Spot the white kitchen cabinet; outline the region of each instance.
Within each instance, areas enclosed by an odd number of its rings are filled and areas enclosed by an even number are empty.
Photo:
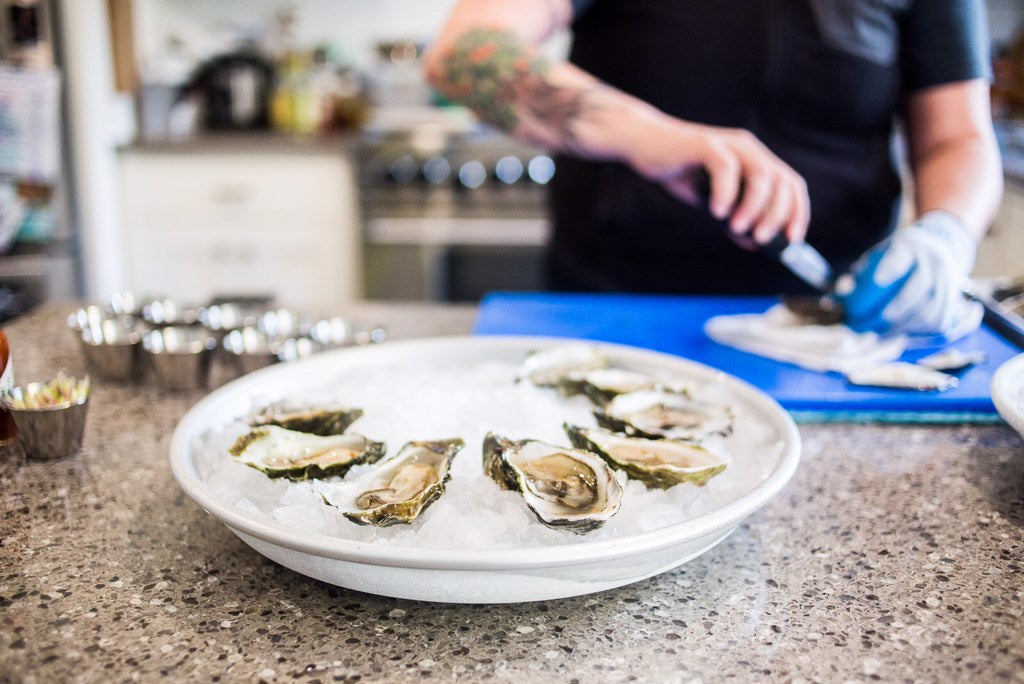
[[[128,288],[141,294],[170,296],[187,303],[202,303],[215,297],[272,296],[277,304],[323,314],[337,311],[360,296],[359,229],[352,162],[343,150],[254,151],[206,151],[126,149],[120,156]]]
[[[1024,277],[1024,182],[1011,178],[1007,178],[1003,197],[999,211],[990,230],[980,244],[976,266],[973,274],[977,277],[1004,277],[1019,278]]]

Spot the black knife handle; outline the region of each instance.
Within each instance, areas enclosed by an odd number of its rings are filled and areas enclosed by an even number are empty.
[[[711,178],[706,168],[702,167],[696,171],[693,180],[694,189],[704,208],[708,209],[710,204],[711,190]],[[771,256],[776,257],[790,244],[783,230],[778,231],[768,243],[758,246],[759,250]],[[741,200],[745,187],[741,180],[737,203]],[[723,220],[726,230],[729,229]]]

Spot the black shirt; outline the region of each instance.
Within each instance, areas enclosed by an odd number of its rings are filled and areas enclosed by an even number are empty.
[[[570,61],[604,81],[684,120],[748,129],[806,179],[809,187],[812,217],[807,239],[841,270],[895,228],[901,189],[892,147],[894,124],[908,93],[934,85],[988,76],[987,32],[983,2],[970,0],[576,0]],[[760,254],[743,251],[726,237],[723,225],[705,211],[689,208],[622,164],[584,161],[560,156],[550,198],[555,227],[549,251],[550,284],[554,289],[653,292],[769,293],[806,291],[806,287],[776,262]]]

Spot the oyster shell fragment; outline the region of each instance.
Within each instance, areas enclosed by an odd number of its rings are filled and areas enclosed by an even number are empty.
[[[385,445],[354,433],[321,436],[284,428],[274,425],[262,425],[239,437],[229,449],[229,454],[237,460],[264,473],[272,478],[286,478],[292,480],[316,479],[336,475],[343,475],[355,464],[376,462],[384,455]]]
[[[597,454],[613,467],[623,470],[632,478],[641,480],[650,486],[666,489],[680,483],[688,482],[702,487],[711,478],[725,470],[729,461],[701,446],[692,443],[665,439],[655,440],[618,434],[602,428],[589,428],[565,424],[564,428],[574,446]]]
[[[846,378],[849,383],[855,385],[923,391],[944,391],[958,386],[959,382],[957,378],[951,375],[915,364],[903,362],[893,362],[875,366],[849,373]]]
[[[430,441],[410,441],[395,455],[377,464],[374,468],[353,481],[321,486],[321,495],[325,503],[340,509],[345,517],[357,524],[383,526],[412,523],[427,507],[443,494],[447,482],[450,478],[450,462],[465,443],[459,438]]]
[[[552,445],[536,440],[513,441],[489,432],[483,441],[483,463],[485,473],[503,488],[521,493],[526,504],[542,523],[549,527],[566,529],[578,534],[589,532],[601,526],[619,510],[622,497],[622,489],[613,472],[599,456],[587,451]]]
[[[613,431],[650,439],[669,439],[698,441],[712,434],[727,435],[731,433],[734,419],[733,413],[728,407],[694,400],[684,393],[665,390],[641,390],[616,396],[602,408],[593,412],[600,426]]]
[[[576,378],[589,371],[607,367],[610,360],[594,345],[582,343],[577,343],[550,347],[530,353],[517,370],[516,382],[526,379],[540,387],[555,387],[567,379]]]
[[[249,422],[252,426],[274,425],[287,429],[322,436],[337,435],[342,433],[363,414],[363,409],[338,407],[302,407],[283,404],[272,404],[254,415]]]

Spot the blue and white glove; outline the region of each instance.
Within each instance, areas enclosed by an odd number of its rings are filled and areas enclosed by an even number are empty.
[[[940,337],[949,342],[974,331],[980,324],[983,312],[981,305],[966,298],[961,291],[973,267],[977,249],[976,241],[958,218],[948,212],[936,210],[925,214],[909,227],[899,229],[860,258],[851,271],[854,280],[838,286],[838,296],[845,307],[847,325],[853,330]]]

